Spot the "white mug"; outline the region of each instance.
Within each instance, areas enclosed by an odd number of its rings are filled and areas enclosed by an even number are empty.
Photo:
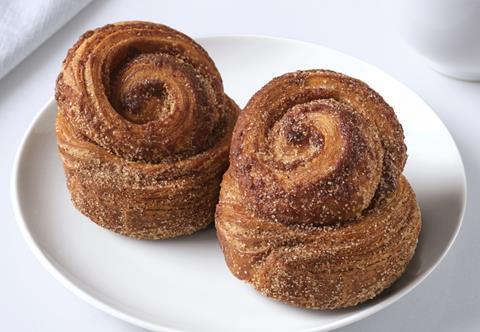
[[[398,4],[400,32],[407,43],[428,60],[432,68],[443,74],[459,79],[480,81],[480,0],[399,0]]]

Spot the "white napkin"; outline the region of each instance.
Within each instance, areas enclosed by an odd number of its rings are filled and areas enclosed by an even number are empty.
[[[28,0],[0,0],[0,79],[5,75],[20,62],[88,4],[92,0],[36,0],[32,1]]]

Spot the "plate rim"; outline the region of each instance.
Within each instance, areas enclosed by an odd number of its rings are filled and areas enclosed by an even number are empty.
[[[425,280],[438,266],[442,262],[454,243],[462,226],[466,208],[467,196],[467,185],[465,169],[462,155],[454,138],[446,125],[429,104],[415,92],[403,83],[376,66],[348,54],[329,47],[314,43],[295,39],[257,34],[217,34],[213,35],[202,35],[192,38],[201,44],[205,41],[236,38],[251,39],[265,39],[287,43],[295,43],[300,45],[320,48],[336,53],[374,69],[393,80],[414,95],[429,108],[448,134],[458,155],[461,168],[461,175],[462,192],[460,198],[462,202],[461,211],[458,217],[457,228],[435,263],[413,282],[405,286],[402,290],[387,297],[380,302],[364,310],[359,311],[320,327],[307,329],[301,332],[316,332],[340,328],[361,320],[386,308],[408,294]],[[22,212],[18,188],[19,180],[19,170],[28,140],[37,122],[50,107],[55,107],[55,100],[52,96],[36,114],[29,124],[17,149],[12,168],[10,183],[11,201],[16,222],[24,239],[36,258],[49,273],[68,290],[86,302],[108,314],[132,324],[150,330],[168,332],[186,332],[186,330],[180,330],[164,325],[159,325],[126,313],[112,306],[97,298],[67,275],[61,272],[52,260],[44,254],[39,244],[32,235]]]

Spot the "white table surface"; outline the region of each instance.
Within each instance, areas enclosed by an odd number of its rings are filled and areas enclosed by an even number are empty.
[[[313,42],[345,52],[377,66],[407,85],[423,98],[446,124],[461,151],[467,175],[468,191],[467,209],[462,228],[454,246],[441,264],[424,282],[408,295],[383,311],[343,329],[344,331],[480,331],[480,325],[480,122],[480,83],[470,83],[449,79],[429,69],[424,62],[395,36],[391,17],[385,14],[389,10],[377,0],[303,1],[262,1],[258,0],[228,1],[124,1],[99,0],[89,6],[0,81],[0,331],[143,331],[137,328],[101,312],[70,293],[47,273],[29,250],[16,225],[11,207],[9,183],[14,156],[23,134],[33,117],[53,94],[55,79],[67,50],[83,31],[114,21],[137,19],[162,22],[193,36],[240,34],[259,34],[286,37]]]

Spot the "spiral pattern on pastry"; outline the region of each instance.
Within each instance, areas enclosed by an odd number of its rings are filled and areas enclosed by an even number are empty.
[[[235,276],[250,283],[263,294],[282,301],[307,308],[331,309],[352,306],[372,298],[389,286],[402,274],[414,253],[421,225],[420,212],[414,193],[402,173],[406,158],[406,149],[403,139],[403,131],[392,108],[374,91],[362,82],[342,74],[325,70],[308,70],[291,73],[275,78],[254,95],[240,115],[234,130],[230,155],[230,167],[224,176],[216,216],[217,233],[228,266]]]
[[[67,183],[74,205],[97,224],[131,237],[157,239],[189,234],[207,226],[213,219],[222,174],[228,166],[228,155],[231,133],[238,114],[238,107],[224,92],[221,77],[213,62],[204,49],[187,36],[164,25],[135,21],[112,24],[85,33],[68,52],[56,84],[56,99],[58,107],[56,126],[57,140],[67,179]]]

